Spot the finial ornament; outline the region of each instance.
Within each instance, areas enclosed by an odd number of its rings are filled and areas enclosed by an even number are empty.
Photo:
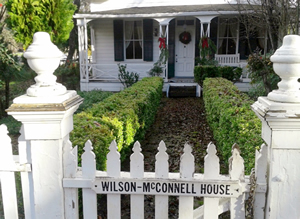
[[[283,40],[283,45],[278,49],[276,51],[272,57],[271,55],[271,60],[273,63],[273,68],[276,74],[280,76],[281,80],[278,84],[278,89],[273,91],[268,94],[267,98],[273,101],[287,103],[300,103],[300,85],[298,81],[300,77],[300,36],[296,35],[286,35]]]
[[[62,85],[56,82],[56,76],[52,74],[58,66],[63,55],[63,53],[51,42],[49,33],[44,32],[36,32],[33,37],[33,43],[29,46],[24,55],[31,69],[35,71],[38,74],[35,78],[36,84],[31,86],[27,90],[27,95],[35,97],[52,96],[56,96],[61,95],[66,93],[66,88]]]

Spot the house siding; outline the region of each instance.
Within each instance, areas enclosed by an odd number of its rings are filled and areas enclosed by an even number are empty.
[[[113,26],[113,20],[107,19],[102,19],[94,22],[95,36],[96,59],[95,63],[102,64],[110,64],[115,63],[114,58],[114,47]]]
[[[93,27],[95,31],[95,41],[96,55],[96,59],[93,63],[104,64],[110,64],[119,63],[114,61],[114,44],[113,23],[113,19],[101,19],[93,21]],[[153,63],[157,61],[159,57],[159,44],[158,40],[159,36],[154,36],[153,39]],[[153,28],[152,32],[154,32],[155,27],[159,32],[159,26],[158,22],[154,20],[153,23]],[[131,60],[127,62],[125,59],[124,63],[132,63],[133,61]],[[136,62],[142,63],[144,63],[140,60]],[[146,63],[152,63],[150,62],[144,62]]]

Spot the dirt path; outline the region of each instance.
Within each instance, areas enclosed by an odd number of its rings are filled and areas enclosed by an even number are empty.
[[[155,156],[159,142],[163,140],[167,147],[167,152],[169,156],[169,172],[179,172],[180,156],[182,155],[184,145],[187,141],[192,146],[195,159],[196,168],[196,172],[203,172],[203,163],[206,152],[207,145],[214,139],[206,120],[203,99],[201,98],[169,98],[163,97],[156,118],[155,122],[146,134],[145,139],[141,141],[142,151],[144,155],[145,171],[154,172],[155,168]],[[154,211],[155,201],[153,196],[145,196],[145,218],[154,218]],[[178,218],[178,197],[169,197],[169,218]],[[122,204],[122,218],[130,218],[129,202],[129,197],[124,196]],[[195,206],[202,202],[200,198],[195,200]]]

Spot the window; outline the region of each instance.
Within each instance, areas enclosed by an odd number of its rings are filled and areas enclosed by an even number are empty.
[[[238,23],[237,19],[233,18],[221,18],[219,19],[218,38],[218,54],[235,54],[236,52],[237,39]]]
[[[125,49],[126,59],[143,59],[143,25],[142,21],[125,21],[125,32],[124,30],[125,38]]]

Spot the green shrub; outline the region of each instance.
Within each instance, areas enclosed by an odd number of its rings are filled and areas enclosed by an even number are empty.
[[[119,71],[118,78],[119,80],[125,88],[127,88],[131,86],[139,80],[139,74],[135,72],[130,72],[126,70],[127,66],[126,64],[124,65],[118,64]]]
[[[248,96],[242,93],[229,81],[223,78],[207,78],[203,84],[203,95],[207,117],[207,119],[210,125],[214,135],[214,139],[217,141],[217,145],[225,160],[227,160],[231,155],[231,148],[234,143],[237,143],[240,147],[242,155],[245,161],[245,170],[248,175],[254,166],[255,160],[255,148],[260,146],[263,142],[261,138],[261,122],[250,107],[253,103]]]
[[[278,88],[277,85],[280,80],[280,77],[274,72],[273,68],[273,64],[270,60],[270,58],[271,54],[263,55],[259,53],[255,53],[251,55],[250,55],[247,61],[248,63],[248,68],[250,72],[251,83],[253,84],[253,88],[251,92],[252,98],[257,99],[261,94],[261,96],[265,96],[270,92],[273,90]]]
[[[90,92],[84,91],[79,91],[77,92],[84,100],[82,104],[81,104],[76,112],[77,113],[78,113],[84,110],[92,107],[94,105],[92,104],[98,103],[102,101],[114,93],[105,91],[98,90],[94,90],[92,91],[88,91]]]
[[[194,71],[194,76],[195,80],[198,84],[202,86],[205,79],[205,78],[209,78],[222,77],[227,79],[231,81],[238,80],[240,77],[242,73],[242,69],[238,67],[222,66],[203,65],[201,66],[195,66]]]
[[[3,124],[5,124],[7,126],[9,133],[10,134],[14,135],[15,134],[19,134],[19,133],[21,126],[21,122],[20,122],[16,120],[11,116],[6,116],[8,117],[3,117],[0,121],[0,125]]]
[[[135,141],[143,138],[146,131],[154,121],[157,109],[161,99],[163,82],[161,78],[157,77],[153,77],[149,78],[145,78],[135,84],[129,88],[110,96],[101,102],[74,116],[74,129],[71,135],[71,140],[73,144],[79,146],[78,152],[80,156],[85,143],[89,138],[93,144],[94,149],[97,159],[97,169],[102,170],[106,169],[106,155],[111,141],[115,139],[118,145],[118,149],[121,153],[121,158],[124,159],[129,148]]]
[[[80,73],[79,64],[75,61],[73,62],[67,63],[63,65],[61,65],[55,70],[54,75],[58,76],[57,77],[57,82],[61,83],[69,90],[79,90],[80,84]]]

